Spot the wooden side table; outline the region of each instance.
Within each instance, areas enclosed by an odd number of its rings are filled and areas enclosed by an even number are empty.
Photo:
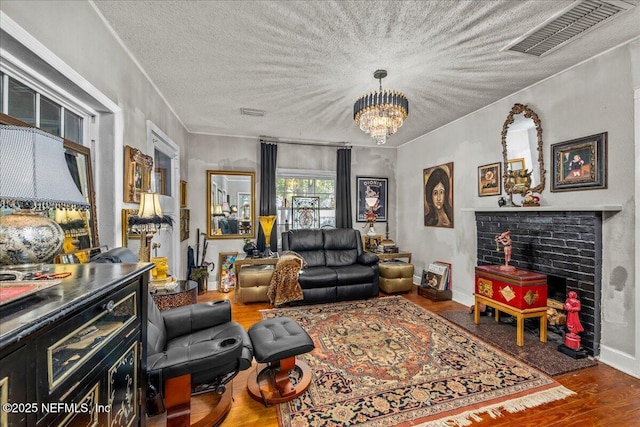
[[[547,308],[543,307],[526,309],[517,309],[478,294],[474,294],[475,303],[474,308],[474,324],[480,324],[480,313],[479,304],[481,303],[487,306],[494,308],[495,312],[495,321],[499,322],[499,315],[500,311],[504,312],[517,318],[517,331],[516,342],[521,348],[524,344],[524,319],[540,317],[540,342],[547,342]]]
[[[150,293],[159,310],[163,310],[197,303],[198,283],[194,281],[180,280],[178,283],[178,287],[173,291],[161,289],[150,289]]]

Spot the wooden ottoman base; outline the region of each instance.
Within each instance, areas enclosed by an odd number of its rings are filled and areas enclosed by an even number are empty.
[[[262,402],[267,406],[286,402],[294,399],[301,395],[309,387],[312,377],[311,370],[305,362],[298,360],[294,357],[290,357],[270,364],[260,370],[260,364],[250,374],[248,380],[248,391],[251,397],[258,401]],[[291,380],[293,375],[294,381]]]
[[[179,377],[172,378],[165,380],[165,406],[167,411],[166,418],[166,427],[206,427],[217,426],[221,424],[229,413],[232,403],[232,387],[226,387],[223,395],[219,395],[212,391],[208,392],[214,395],[212,404],[209,408],[209,412],[201,419],[192,421],[191,416],[191,376],[189,374]]]

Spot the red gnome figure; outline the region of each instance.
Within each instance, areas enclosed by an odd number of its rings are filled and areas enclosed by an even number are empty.
[[[564,305],[564,308],[567,312],[567,319],[566,323],[569,333],[565,335],[564,345],[569,348],[575,350],[580,350],[580,342],[581,338],[576,334],[583,332],[584,330],[579,318],[579,312],[581,308],[581,304],[577,297],[577,293],[574,291],[570,291]]]

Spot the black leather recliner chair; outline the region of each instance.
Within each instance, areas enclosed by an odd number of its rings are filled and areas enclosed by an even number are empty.
[[[191,374],[191,392],[196,392],[203,388],[207,391],[214,389],[219,394],[226,393],[225,385],[235,377],[237,373],[250,367],[253,359],[253,348],[247,332],[242,326],[231,320],[231,311],[230,302],[226,300],[196,304],[160,311],[150,297],[148,307],[148,336],[147,373],[150,378],[160,378],[165,385],[167,380]],[[174,390],[165,390],[165,394]]]

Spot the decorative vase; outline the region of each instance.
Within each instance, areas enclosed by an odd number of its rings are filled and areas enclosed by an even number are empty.
[[[52,220],[40,213],[28,210],[21,210],[0,218],[0,265],[15,265],[51,263],[62,249],[65,236],[60,226]]]
[[[276,215],[270,215],[266,216],[259,216],[259,221],[263,231],[265,238],[265,243],[266,247],[264,253],[265,258],[269,258],[273,256],[273,253],[271,249],[271,237],[272,229],[274,225],[276,219]]]

